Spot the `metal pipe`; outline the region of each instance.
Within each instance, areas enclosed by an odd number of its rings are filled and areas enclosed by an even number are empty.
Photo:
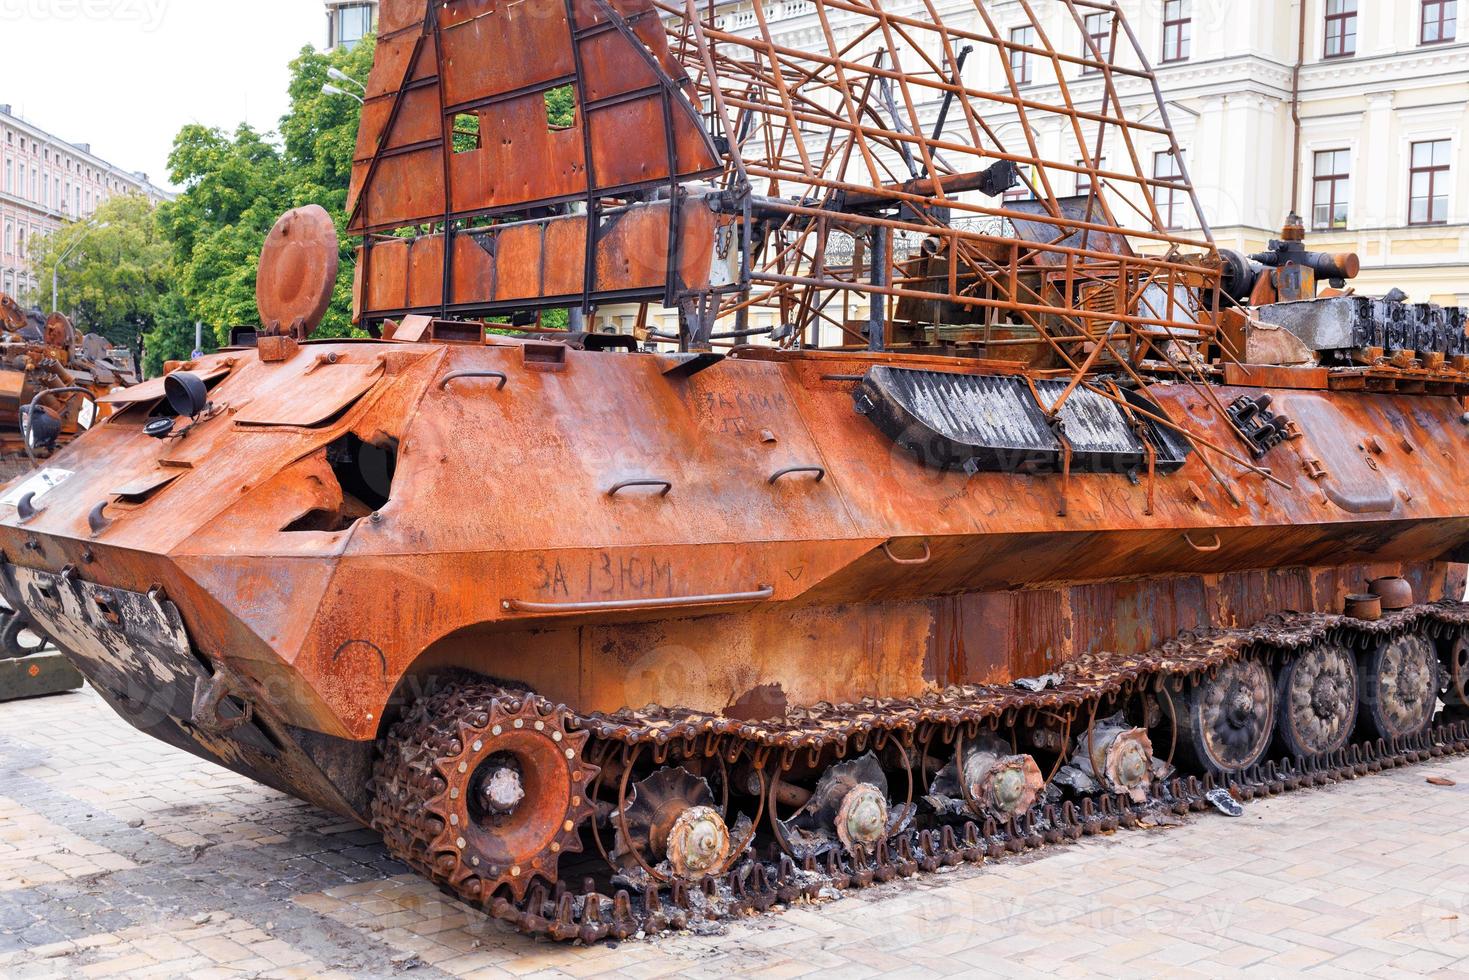
[[[881,290],[886,286],[887,275],[889,234],[885,226],[876,226],[872,233],[871,266],[871,283],[875,288],[869,297],[868,337],[870,350],[881,351],[886,348],[886,297]]]
[[[1292,213],[1299,214],[1302,125],[1300,113],[1300,84],[1305,56],[1305,38],[1307,21],[1306,8],[1306,0],[1297,0],[1299,11],[1298,40],[1298,55],[1293,72],[1291,107],[1294,133],[1291,202]]]
[[[506,600],[501,604],[506,612],[547,613],[609,612],[673,608],[760,601],[774,597],[775,589],[769,586],[763,586],[754,592],[644,599],[583,602],[550,603],[511,599]]]

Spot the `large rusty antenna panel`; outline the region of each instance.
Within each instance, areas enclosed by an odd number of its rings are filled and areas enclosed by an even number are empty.
[[[423,0],[390,0],[381,7],[381,46],[368,86],[349,202],[351,232],[366,236],[359,306],[371,320],[411,312],[480,315],[529,307],[583,305],[610,299],[665,299],[683,271],[672,257],[682,236],[680,212],[670,206],[679,181],[720,172],[720,159],[691,102],[688,80],[668,49],[663,25],[646,0],[542,0],[513,4],[468,0],[429,5]],[[599,269],[607,242],[619,246],[616,254],[664,257],[641,268]],[[569,94],[574,118],[559,125],[550,111],[555,94]]]

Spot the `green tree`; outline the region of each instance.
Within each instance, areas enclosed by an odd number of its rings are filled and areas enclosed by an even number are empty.
[[[569,128],[575,124],[575,93],[572,85],[566,85],[546,91],[545,100],[549,125],[560,128]]]
[[[154,205],[144,195],[130,194],[109,199],[100,205],[90,222],[68,224],[39,242],[31,257],[32,271],[38,283],[42,308],[50,308],[53,269],[59,286],[58,304],[61,310],[72,316],[79,330],[101,334],[114,344],[137,350],[140,337],[156,328],[159,299],[170,289],[170,248],[157,223]]]
[[[290,109],[274,135],[241,126],[232,133],[192,124],[179,133],[169,160],[172,181],[184,189],[177,199],[160,207],[160,222],[173,249],[177,287],[186,308],[213,328],[217,342],[224,343],[232,326],[258,323],[255,297],[256,271],[263,241],[277,218],[288,209],[318,203],[334,216],[342,243],[342,266],[332,304],[316,335],[324,338],[356,334],[350,322],[354,249],[345,235],[345,210],[360,109],[354,99],[322,93],[331,67],[363,82],[371,68],[373,47],[370,39],[349,51],[323,53],[307,47],[291,64]],[[179,354],[184,341],[176,325],[148,338],[149,363]]]
[[[168,361],[185,361],[190,359],[195,346],[195,318],[182,292],[174,288],[160,298],[155,318],[157,326],[144,338],[143,377],[157,377],[163,373],[163,364]],[[207,351],[215,348],[210,332],[205,330],[203,339]]]

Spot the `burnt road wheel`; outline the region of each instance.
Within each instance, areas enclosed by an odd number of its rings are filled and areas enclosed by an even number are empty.
[[[636,784],[610,819],[615,831],[616,845],[609,859],[625,873],[645,872],[654,880],[700,881],[727,871],[732,860],[739,857],[728,826],[707,780],[681,767],[664,767]]]
[[[1178,748],[1183,761],[1192,761],[1199,769],[1214,773],[1237,772],[1261,763],[1273,742],[1276,715],[1276,687],[1270,666],[1256,660],[1242,660],[1223,665],[1213,676],[1200,679],[1178,700],[1177,713]]]
[[[1440,688],[1438,655],[1431,640],[1416,634],[1406,634],[1378,642],[1362,654],[1359,661],[1361,710],[1359,716],[1358,734],[1363,738],[1395,740],[1417,735],[1429,728],[1436,710]]]
[[[1469,633],[1461,633],[1447,642],[1444,648],[1448,665],[1445,695],[1443,699],[1446,705],[1457,718],[1469,715]]]
[[[1320,756],[1342,749],[1349,741],[1357,721],[1359,694],[1357,658],[1354,652],[1342,644],[1319,644],[1295,655],[1277,672],[1277,733],[1283,753],[1293,758]]]

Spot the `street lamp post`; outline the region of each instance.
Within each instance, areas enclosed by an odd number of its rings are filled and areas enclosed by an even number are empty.
[[[66,249],[53,266],[52,284],[53,290],[52,312],[59,312],[59,268],[65,261],[86,239],[87,235],[93,231],[105,229],[110,225],[106,222],[94,225],[95,218],[85,223],[83,232],[71,246]]]
[[[360,82],[334,67],[329,67],[326,72],[330,78],[336,81],[352,85],[360,91],[365,93],[366,89]]]
[[[356,94],[329,83],[323,85],[322,90],[324,94],[335,96],[344,96],[357,101],[360,105],[364,105],[364,100]]]

